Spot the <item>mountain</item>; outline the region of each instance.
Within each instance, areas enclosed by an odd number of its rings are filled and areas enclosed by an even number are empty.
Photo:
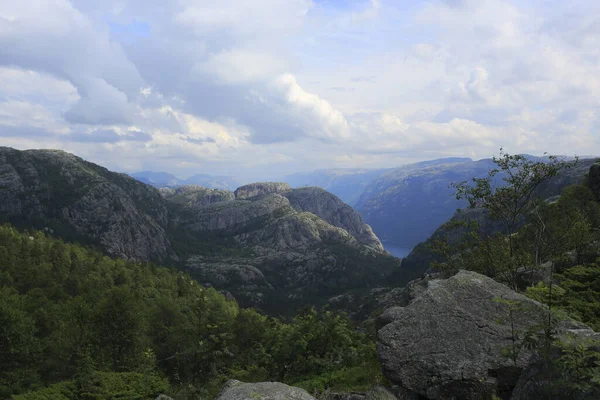
[[[206,174],[196,174],[182,181],[182,185],[197,185],[215,189],[233,190],[241,185],[240,181],[233,177],[227,176],[214,176]]]
[[[134,178],[146,184],[156,187],[176,187],[182,184],[179,178],[172,174],[164,172],[145,171],[141,171],[130,175]]]
[[[369,183],[366,187],[355,206],[366,221],[383,241],[392,243],[405,247],[411,247],[424,240],[440,225],[448,220],[458,208],[464,207],[465,203],[455,199],[453,190],[450,184],[486,175],[493,165],[492,159],[475,161],[459,158],[451,158],[411,164],[387,171]]]
[[[315,186],[320,187],[336,195],[346,203],[353,206],[358,200],[369,183],[387,170],[383,169],[324,169],[310,172],[298,173],[287,176],[284,180],[289,183],[292,187],[298,188],[307,186],[311,187]]]
[[[197,186],[156,189],[124,174],[115,173],[63,151],[41,150],[21,151],[0,147],[0,221],[10,222],[19,227],[43,229],[67,240],[95,246],[112,255],[134,260],[159,262],[189,271],[201,283],[231,292],[244,305],[256,305],[268,310],[292,311],[295,306],[318,303],[344,291],[378,285],[392,277],[406,281],[413,277],[409,272],[399,272],[399,260],[386,253],[377,237],[356,211],[332,194],[318,188],[291,189],[289,185],[281,183],[258,183],[240,187],[234,192]]]
[[[213,202],[214,193],[191,188],[187,190],[192,201],[182,204],[181,197],[167,193],[165,197],[172,204],[180,232],[184,232],[194,245],[184,252],[188,253],[186,265],[191,274],[200,281],[231,291],[242,304],[253,304],[272,309],[319,299],[347,290],[371,286],[383,281],[398,269],[398,260],[386,254],[380,241],[354,210],[335,196],[319,188],[292,189],[286,183],[255,183],[238,188],[233,194],[224,192],[219,194],[226,200]],[[197,252],[208,243],[212,243],[204,252]]]
[[[110,255],[139,260],[163,260],[174,256],[168,235],[169,215],[166,203],[157,190],[123,174],[115,173],[65,152],[52,150],[20,151],[0,146],[0,221],[10,222],[19,227],[46,229],[66,239],[99,246]]]
[[[187,185],[197,185],[209,188],[229,190],[234,189],[241,184],[236,178],[228,176],[214,176],[206,174],[196,174],[186,179],[181,179],[172,174],[164,172],[144,171],[129,174],[134,178],[149,185],[159,188],[174,188]]]

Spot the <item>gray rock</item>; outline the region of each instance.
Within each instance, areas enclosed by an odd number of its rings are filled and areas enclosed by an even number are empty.
[[[199,207],[204,207],[216,203],[227,201],[231,201],[235,199],[234,193],[228,190],[206,188],[198,185],[191,185],[174,188],[162,188],[158,190],[166,200],[172,203],[194,208]]]
[[[216,400],[317,400],[305,391],[305,390],[276,382],[248,383],[244,383],[234,380],[230,380],[219,394]]]
[[[428,281],[426,286],[407,306],[393,308],[384,313],[382,327],[378,332],[378,352],[384,374],[390,381],[430,399],[447,398],[467,398],[514,387],[522,369],[529,365],[532,353],[524,349],[519,352],[515,363],[501,354],[512,347],[512,338],[522,336],[522,332],[543,323],[547,314],[546,307],[485,276],[473,272],[461,271],[449,279]],[[500,298],[519,303],[519,309],[513,316],[515,336],[511,330],[508,314],[508,305],[496,301]],[[561,329],[572,328],[572,324],[564,322]]]
[[[313,213],[332,225],[344,229],[353,236],[360,242],[378,251],[384,251],[383,246],[377,237],[373,232],[370,226],[365,223],[360,215],[351,207],[343,202],[336,196],[320,188],[314,187],[306,187],[289,191],[284,194],[294,208],[300,211]]]
[[[367,392],[366,396],[366,400],[398,400],[398,398],[388,389],[384,387],[380,386],[376,386]]]
[[[281,182],[260,182],[258,183],[254,183],[242,186],[235,190],[235,195],[236,199],[242,200],[273,193],[281,194],[292,189],[289,184]]]
[[[175,400],[170,397],[163,394],[159,394],[161,395],[157,396],[155,400]]]
[[[253,201],[247,200],[239,200],[215,203],[199,209],[191,210],[191,216],[181,222],[183,227],[192,231],[201,232],[219,232],[233,234],[242,231],[252,230],[260,227],[278,216],[288,213],[292,210],[288,200],[284,197],[277,194],[271,194],[258,198]]]

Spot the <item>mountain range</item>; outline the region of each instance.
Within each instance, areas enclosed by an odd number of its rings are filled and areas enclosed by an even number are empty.
[[[51,150],[20,151],[9,148],[0,148],[0,219],[18,227],[45,230],[65,239],[94,246],[111,255],[133,260],[157,262],[186,270],[201,283],[231,292],[241,304],[270,308],[283,312],[305,304],[316,304],[348,290],[380,285],[384,282],[406,282],[415,276],[399,268],[400,260],[388,254],[377,237],[357,212],[334,195],[320,188],[310,187],[295,189],[284,183],[257,183],[243,186],[231,191],[194,186],[158,189],[123,174],[113,172],[68,153]]]
[[[166,187],[171,188],[188,185],[198,185],[209,188],[232,190],[240,186],[240,182],[235,177],[225,176],[215,176],[207,174],[195,174],[185,179],[181,179],[170,173],[165,172],[145,171],[135,172],[129,175],[142,182],[155,187],[160,188]]]

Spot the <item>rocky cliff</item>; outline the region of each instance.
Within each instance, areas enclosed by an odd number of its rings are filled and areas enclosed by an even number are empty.
[[[169,214],[165,203],[158,191],[123,174],[114,173],[65,152],[48,150],[30,151],[21,151],[0,147],[0,220],[11,222],[18,226],[50,230],[64,237],[100,246],[110,255],[141,260],[163,260],[173,255],[170,242],[166,232],[169,221]]]
[[[284,194],[294,208],[300,211],[310,212],[316,215],[332,225],[344,229],[361,243],[378,251],[383,251],[383,246],[369,225],[365,223],[360,215],[351,207],[343,202],[336,196],[323,189],[315,187],[306,187],[289,191]]]

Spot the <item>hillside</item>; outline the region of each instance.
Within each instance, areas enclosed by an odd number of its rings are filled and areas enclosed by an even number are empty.
[[[43,229],[67,240],[96,246],[110,255],[133,260],[160,262],[187,270],[202,283],[231,291],[244,305],[257,305],[266,309],[289,312],[298,306],[317,303],[346,290],[377,285],[393,273],[397,279],[408,281],[414,275],[398,273],[399,260],[385,253],[379,240],[358,214],[335,196],[323,190],[306,188],[295,190],[286,185],[273,183],[253,184],[238,188],[236,192],[195,186],[158,190],[125,175],[112,172],[67,153],[47,150],[18,151],[10,148],[0,148],[0,196],[5,199],[0,207],[0,221],[10,222],[19,227]]]
[[[159,393],[168,393],[178,399],[214,399],[227,377],[272,380],[294,383],[322,375],[321,381],[328,382],[328,374],[335,372],[349,390],[362,387],[351,379],[357,375],[368,382],[379,378],[373,339],[353,330],[348,318],[328,312],[317,313],[313,308],[286,321],[267,317],[253,310],[242,309],[233,301],[213,289],[203,287],[186,274],[173,269],[109,258],[79,245],[67,244],[40,232],[20,232],[8,226],[0,226],[0,380],[0,398],[10,398],[21,393],[35,391],[14,398],[19,400],[134,399],[155,399]],[[306,387],[312,391],[315,383]]]

